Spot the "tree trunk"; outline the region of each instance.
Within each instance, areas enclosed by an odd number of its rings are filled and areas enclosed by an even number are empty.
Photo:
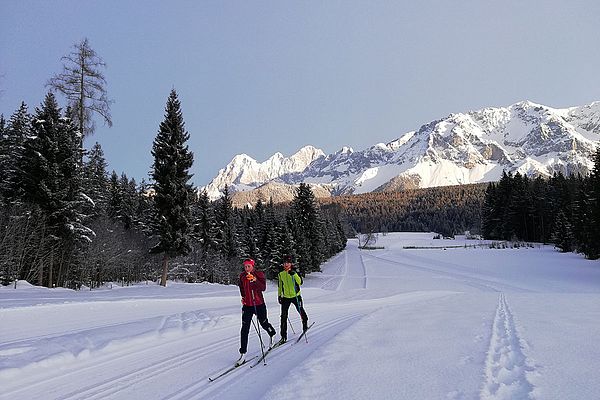
[[[54,287],[53,286],[52,284],[53,282],[53,272],[54,254],[54,250],[51,250],[49,268],[49,272],[48,283],[47,287],[50,288]]]
[[[43,272],[44,268],[43,263],[43,259],[40,259],[39,263],[38,276],[38,286],[43,286]]]
[[[163,271],[161,279],[160,285],[166,287],[167,275],[168,261],[169,257],[168,257],[167,253],[164,253],[163,260]]]
[[[85,56],[82,51],[80,58],[80,84],[79,88],[80,92],[79,105],[79,125],[81,137],[85,137],[84,126],[84,97],[85,73],[84,69],[85,63]]]

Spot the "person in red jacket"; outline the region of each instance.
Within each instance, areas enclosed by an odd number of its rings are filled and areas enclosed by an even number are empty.
[[[256,314],[261,327],[269,334],[270,338],[269,348],[272,344],[276,331],[269,322],[267,316],[267,311],[262,292],[266,290],[266,279],[264,273],[255,269],[255,263],[253,259],[247,259],[243,261],[244,270],[239,277],[239,286],[242,304],[242,319],[240,357],[236,362],[237,365],[244,363],[247,350],[248,336],[253,315]]]

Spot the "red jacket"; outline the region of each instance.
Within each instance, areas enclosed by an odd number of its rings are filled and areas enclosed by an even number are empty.
[[[254,282],[250,282],[246,277],[247,276],[246,272],[242,272],[239,277],[239,281],[238,285],[240,289],[240,293],[242,297],[242,303],[246,306],[252,306],[259,305],[264,303],[263,292],[266,288],[266,279],[264,274],[262,271],[254,270],[252,274],[257,278]]]

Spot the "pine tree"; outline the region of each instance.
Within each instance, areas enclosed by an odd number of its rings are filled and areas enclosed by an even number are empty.
[[[594,158],[594,166],[591,174],[589,178],[590,184],[590,221],[592,226],[589,245],[589,250],[588,257],[592,259],[600,258],[600,144],[599,142]]]
[[[108,186],[108,191],[107,212],[108,216],[114,221],[121,220],[122,206],[123,199],[122,198],[122,192],[120,188],[119,179],[117,172],[113,170],[109,179]]]
[[[195,206],[195,234],[205,254],[211,248],[215,248],[215,238],[216,234],[215,229],[215,223],[213,218],[211,205],[206,190],[204,190],[199,196]]]
[[[3,114],[0,114],[0,202],[3,201],[2,193],[4,190],[3,188],[6,183],[7,177],[6,170],[8,166],[7,164],[8,160],[8,156],[7,156],[9,148],[7,144],[5,135],[6,125],[6,121]]]
[[[20,107],[11,117],[8,123],[4,129],[0,139],[0,196],[4,198],[7,203],[13,203],[22,196],[22,184],[21,167],[25,141],[31,132],[31,117],[28,112],[27,105],[23,102]]]
[[[108,188],[107,163],[104,157],[104,154],[100,144],[96,142],[90,151],[87,156],[87,161],[84,165],[84,192],[93,203],[93,208],[89,211],[90,217],[94,219],[106,214],[108,205],[109,197]]]
[[[551,220],[552,207],[549,203],[548,187],[547,182],[538,176],[532,183],[531,193],[532,199],[531,206],[532,222],[534,233],[534,240],[545,243],[548,241],[550,232],[548,225]]]
[[[294,221],[294,237],[298,246],[306,247],[298,250],[300,258],[301,269],[306,273],[316,271],[320,271],[320,265],[323,259],[321,220],[317,209],[315,197],[310,188],[307,184],[301,183],[298,188],[292,203],[292,209]]]
[[[73,253],[82,242],[89,242],[94,234],[84,224],[85,216],[82,212],[84,200],[81,193],[82,181],[82,154],[81,137],[69,118],[61,117],[59,108],[53,95],[49,92],[41,108],[37,108],[32,123],[32,134],[25,143],[21,168],[23,176],[23,200],[41,212],[47,228],[47,236],[46,249],[49,254],[47,264],[40,267],[39,281],[45,280],[49,286],[68,275],[68,266],[61,263],[72,260]],[[59,255],[61,259],[59,269],[63,273],[58,278],[53,275],[53,268]],[[44,277],[46,267],[48,275]]]
[[[143,178],[138,187],[137,194],[137,208],[136,212],[137,226],[138,231],[149,237],[154,234],[153,227],[158,225],[156,213],[151,196],[150,186]]]
[[[187,237],[190,229],[190,205],[192,197],[192,187],[188,182],[191,178],[189,171],[193,163],[193,155],[186,144],[190,134],[185,130],[180,104],[176,91],[172,90],[167,102],[164,121],[160,125],[159,131],[154,141],[152,152],[154,159],[152,177],[154,181],[155,197],[154,196],[158,219],[159,242],[152,249],[152,253],[163,253],[163,268],[161,280],[161,285],[166,286],[167,273],[169,257],[183,255],[189,252],[190,248]]]
[[[217,229],[212,205],[205,190],[199,194],[197,201],[193,205],[192,209],[193,217],[193,235],[194,241],[198,243],[200,253],[198,271],[198,278],[210,282],[220,282],[218,277],[227,275],[221,268],[226,264],[222,260],[217,247]]]
[[[237,241],[234,223],[234,212],[231,197],[228,186],[225,186],[222,197],[217,202],[215,212],[215,221],[217,229],[216,244],[219,251],[226,261],[233,262],[236,258],[238,254],[236,243]]]
[[[517,172],[512,179],[511,186],[510,199],[508,206],[507,215],[509,219],[507,222],[508,226],[506,229],[510,234],[520,240],[529,240],[529,232],[527,212],[530,208],[529,203],[529,181],[526,175],[524,176]]]
[[[119,218],[123,224],[125,229],[129,230],[133,228],[136,221],[136,214],[138,203],[137,194],[137,186],[134,179],[129,180],[126,174],[123,172],[118,182],[118,189],[120,193],[121,203]]]
[[[552,238],[554,242],[556,247],[560,249],[561,252],[569,252],[573,250],[574,238],[572,232],[571,225],[567,219],[564,212],[562,210],[558,212],[555,221],[555,226]]]

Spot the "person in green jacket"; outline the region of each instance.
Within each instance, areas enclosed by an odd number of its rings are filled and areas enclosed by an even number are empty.
[[[302,319],[303,330],[306,331],[308,327],[308,317],[303,306],[302,298],[300,294],[300,286],[304,282],[293,266],[291,256],[284,257],[283,270],[278,275],[278,301],[281,306],[281,322],[280,329],[281,337],[280,344],[287,342],[287,329],[288,311],[291,304],[294,304]]]

